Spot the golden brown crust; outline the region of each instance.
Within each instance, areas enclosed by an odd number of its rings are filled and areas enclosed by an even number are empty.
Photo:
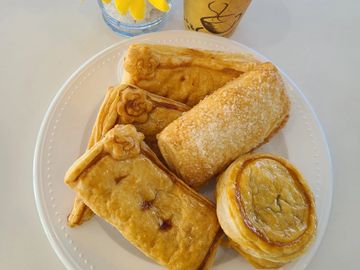
[[[316,213],[313,195],[305,180],[298,170],[286,160],[280,157],[268,154],[254,154],[241,157],[232,163],[228,169],[219,177],[216,189],[217,211],[219,221],[226,235],[232,240],[231,245],[256,267],[265,268],[277,268],[301,255],[310,245],[314,238],[316,231]]]
[[[147,95],[143,90],[136,88],[131,88],[129,87],[121,91],[121,96],[117,106],[117,112],[119,116],[119,122],[124,123],[143,123],[147,121],[150,113],[153,109],[154,105]]]
[[[275,67],[270,63],[265,63],[260,65],[255,69],[230,82],[207,97],[197,105],[170,124],[158,136],[158,144],[164,158],[171,169],[175,171],[190,186],[197,188],[225,169],[227,165],[240,155],[249,152],[264,143],[285,124],[289,114],[290,103],[288,98],[280,75]]]
[[[201,263],[198,267],[197,270],[204,270],[211,269],[212,266],[215,259],[216,252],[219,247],[221,244],[224,237],[224,234],[222,230],[219,230],[214,238],[212,243],[207,253],[203,259]]]
[[[138,130],[142,132],[147,138],[151,137],[155,138],[156,134],[160,132],[165,126],[177,118],[184,112],[190,109],[189,107],[184,104],[159,96],[152,94],[133,85],[122,84],[116,87],[110,87],[98,114],[91,137],[89,144],[90,147],[99,140],[112,128],[117,124],[134,124]]]
[[[67,218],[67,222],[68,226],[72,227],[76,225],[80,225],[84,222],[92,218],[93,214],[94,215],[92,211],[85,205],[80,197],[76,194],[73,205],[73,207],[70,213]]]
[[[129,47],[124,63],[125,75],[123,79],[123,83],[131,83],[153,93],[173,99],[184,103],[190,106],[193,106],[206,96],[238,76],[256,66],[257,61],[250,55],[242,53],[227,53],[214,51],[200,50],[163,45],[143,44],[134,44]]]
[[[239,245],[233,241],[229,240],[229,247],[230,247],[234,249],[240,254],[250,263],[256,268],[261,269],[274,269],[279,268],[285,264],[281,263],[278,263],[264,259],[258,258],[251,255],[243,251]]]
[[[133,244],[151,258],[170,269],[208,269],[223,235],[218,223],[214,205],[210,201],[187,186],[166,168],[143,141],[143,135],[130,125],[118,125],[76,161],[66,174],[65,183],[72,187],[92,210],[98,215],[114,226]]]
[[[155,152],[160,154],[157,146],[156,136],[164,127],[177,118],[185,111],[190,108],[186,105],[163,97],[152,94],[137,87],[130,85],[123,84],[116,87],[110,87],[103,102],[100,109],[88,144],[88,148],[92,147],[98,141],[111,129],[117,124],[134,124],[139,131],[146,135],[145,141],[152,147]],[[71,212],[68,217],[68,225],[72,227],[78,225],[91,218],[91,212],[82,201],[81,199],[76,198]]]

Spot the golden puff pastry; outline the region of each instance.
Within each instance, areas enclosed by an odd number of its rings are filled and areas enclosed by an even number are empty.
[[[290,104],[282,79],[276,68],[270,63],[261,64],[255,69],[244,74],[238,78],[230,82],[207,97],[197,105],[170,124],[158,135],[158,144],[164,158],[171,169],[189,185],[196,188],[202,185],[216,175],[222,172],[237,157],[250,151],[264,143],[287,122]]]
[[[177,118],[185,111],[190,109],[187,105],[159,96],[153,94],[131,85],[122,84],[116,87],[110,87],[100,109],[89,141],[88,148],[92,146],[97,142],[111,129],[117,124],[132,124],[141,132],[146,136],[145,140],[150,147],[159,155],[159,151],[157,145],[156,136],[164,127]],[[81,224],[92,217],[92,213],[81,200],[81,198],[76,197],[74,201],[73,208],[68,217],[68,225],[72,227]]]
[[[314,197],[309,187],[301,174],[293,165],[283,158],[269,154],[250,154],[241,157],[234,161],[219,178],[216,187],[217,215],[222,228],[230,239],[230,245],[240,253],[257,268],[277,268],[293,260],[305,252],[315,237],[317,224]]]
[[[109,88],[107,94],[98,114],[90,139],[88,147],[90,147],[99,140],[112,128],[117,124],[133,124],[139,132],[142,132],[145,136],[145,140],[149,145],[153,145],[156,140],[156,135],[166,127],[171,122],[181,116],[182,113],[190,109],[187,105],[161,96],[156,95],[132,85],[122,84],[120,86]]]
[[[104,219],[118,229],[126,239],[148,256],[169,269],[209,269],[223,234],[218,222],[215,207],[210,201],[187,186],[166,168],[143,141],[144,135],[136,131],[135,127],[131,125],[117,125],[72,165],[65,177],[65,183],[75,190],[88,206],[100,217]]]
[[[257,61],[250,55],[242,53],[227,53],[214,51],[200,50],[163,45],[138,44],[134,44],[129,47],[124,63],[124,73],[123,82],[136,85],[150,92],[182,102],[190,106],[193,106],[206,96],[233,79],[256,66]]]

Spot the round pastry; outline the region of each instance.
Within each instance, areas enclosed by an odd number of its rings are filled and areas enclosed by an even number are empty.
[[[317,223],[314,197],[309,187],[300,172],[284,158],[268,154],[250,154],[241,157],[234,161],[219,178],[216,189],[217,213],[220,224],[225,233],[230,238],[230,245],[246,258],[250,263],[259,268],[277,268],[291,261],[303,253],[310,245],[315,236]]]

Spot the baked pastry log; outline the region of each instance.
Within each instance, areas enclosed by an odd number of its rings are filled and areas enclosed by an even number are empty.
[[[100,109],[88,144],[88,148],[92,147],[98,141],[111,129],[117,124],[133,124],[138,130],[144,134],[146,143],[159,155],[159,150],[157,146],[156,135],[171,122],[177,118],[185,111],[190,109],[187,105],[159,96],[153,94],[134,86],[123,84],[116,87],[110,87],[103,102]],[[68,225],[71,226],[79,225],[92,217],[92,213],[81,200],[81,198],[76,197],[74,201],[73,208],[68,217]]]
[[[227,236],[231,239],[230,245],[245,257],[250,263],[259,268],[277,268],[291,261],[305,252],[310,245],[315,236],[316,230],[316,212],[314,198],[312,192],[301,174],[293,165],[283,158],[269,154],[249,154],[241,157],[232,163],[226,171],[219,177],[216,188],[217,212],[220,224]]]
[[[88,206],[99,216],[118,229],[126,239],[148,256],[169,269],[209,269],[223,234],[218,222],[215,207],[210,201],[187,186],[165,167],[151,150],[143,141],[144,135],[136,131],[135,127],[131,125],[117,125],[73,164],[66,174],[65,183],[75,190]]]
[[[139,44],[134,44],[129,47],[124,63],[124,75],[123,82],[133,84],[150,92],[182,102],[190,106],[193,106],[206,96],[224,85],[229,81],[237,77],[255,66],[257,62],[251,55],[243,53],[227,53],[215,51],[200,50],[163,45]]]
[[[164,158],[171,169],[177,173],[179,177],[191,186],[197,188],[221,172],[234,160],[240,155],[247,153],[265,142],[278,130],[285,124],[288,117],[290,104],[282,79],[276,68],[270,63],[259,64],[256,69],[248,72],[230,82],[207,97],[197,105],[170,124],[158,135],[158,144]]]

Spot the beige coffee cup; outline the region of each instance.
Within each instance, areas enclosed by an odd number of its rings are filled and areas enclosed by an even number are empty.
[[[184,19],[185,27],[191,30],[205,32],[223,36],[228,36],[232,34],[249,5],[252,0],[184,0]]]

